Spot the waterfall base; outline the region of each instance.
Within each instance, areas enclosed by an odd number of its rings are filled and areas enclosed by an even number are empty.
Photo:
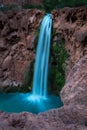
[[[38,114],[39,112],[43,112],[47,110],[53,109],[54,108],[58,108],[62,106],[63,105],[60,99],[61,98],[56,97],[58,96],[51,95],[46,98],[44,98],[30,94],[31,93],[18,93],[4,94],[0,93],[0,110],[7,112],[17,112],[15,113],[23,112],[25,111],[34,113]]]

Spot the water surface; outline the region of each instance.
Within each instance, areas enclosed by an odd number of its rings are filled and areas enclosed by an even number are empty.
[[[47,98],[43,98],[31,96],[33,95],[29,93],[14,93],[6,94],[0,93],[0,110],[7,112],[15,112],[17,113],[26,111],[29,112],[36,113],[37,115],[37,113],[46,111],[54,108],[58,108],[62,106],[63,105],[59,97],[53,95],[49,95]]]

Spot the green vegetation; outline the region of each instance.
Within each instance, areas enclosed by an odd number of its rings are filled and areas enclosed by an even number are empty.
[[[57,4],[59,3],[59,0],[43,0],[43,8],[46,12],[50,12],[55,8],[57,8]]]
[[[34,8],[38,9],[42,9],[42,6],[37,5],[25,4],[23,6],[24,9],[34,9]]]
[[[30,9],[37,8],[35,9],[45,10],[46,12],[50,12],[54,9],[62,8],[67,6],[72,7],[84,5],[87,5],[87,0],[42,0],[42,6],[40,5],[32,5],[28,3],[23,5],[22,4],[22,8],[26,9]],[[0,10],[5,11],[13,9],[18,9],[21,7],[16,4],[8,4],[10,5],[0,6]]]
[[[1,6],[0,9],[2,11],[6,11],[14,9],[19,9],[20,7],[16,4],[8,4],[10,5]]]
[[[72,7],[78,6],[85,5],[87,4],[87,0],[43,0],[42,2],[42,6],[37,5],[33,5],[27,4],[23,5],[23,8],[26,9],[30,9],[35,8],[45,10],[46,12],[50,12],[54,9],[62,8],[67,6]]]
[[[87,0],[43,0],[43,7],[46,12],[50,12],[54,9],[62,8],[67,6],[72,7],[78,6],[85,5],[87,4]]]
[[[53,40],[54,40],[55,33],[54,31],[52,34],[53,35],[52,37],[51,50],[50,56],[49,71],[49,79],[48,81],[49,91],[57,95],[61,92],[60,91],[64,85],[65,83],[65,70],[66,66],[65,61],[68,59],[69,55],[68,56],[66,49],[65,51],[64,45],[65,41],[59,36],[61,35],[58,35],[59,38],[58,39],[55,43]],[[24,84],[22,90],[24,92],[28,92],[32,90],[33,77],[34,69],[34,60],[27,69],[25,73]],[[36,32],[36,35],[38,38],[39,34],[40,28],[38,28]],[[37,46],[36,45],[38,44],[35,44],[35,52],[36,54],[36,50]]]
[[[72,7],[79,6],[87,4],[87,0],[43,0],[42,3],[42,7],[41,5],[39,6],[40,5],[35,5],[27,4],[23,5],[23,8],[26,9],[30,9],[35,8],[45,10],[46,12],[50,12],[54,9],[62,8],[67,6]]]
[[[50,63],[49,76],[49,88],[50,92],[54,93],[58,95],[60,93],[60,89],[61,90],[65,83],[65,70],[66,66],[65,61],[68,59],[69,55],[68,56],[67,52],[64,47],[64,41],[59,35],[60,39],[58,41],[52,44],[51,45]]]

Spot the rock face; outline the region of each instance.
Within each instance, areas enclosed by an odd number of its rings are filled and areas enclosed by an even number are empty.
[[[19,113],[20,114],[14,113],[9,113],[11,114],[7,113],[8,114],[1,112],[0,113],[0,130],[59,130],[57,129],[66,130],[87,130],[87,109],[83,111],[83,109],[79,109],[79,107],[75,106],[74,108],[69,106],[65,106],[59,109],[55,109],[50,111],[44,112],[46,113],[41,113],[37,115],[32,114],[27,112]]]
[[[68,69],[67,72],[74,66],[77,61],[79,61],[80,58],[87,54],[87,6],[83,6],[85,7],[73,8],[66,7],[60,10],[55,10],[52,12],[53,16],[53,24],[56,34],[55,38],[56,37],[58,37],[58,34],[61,34],[65,40],[65,49],[66,47],[68,54],[69,52],[70,57],[69,64],[68,62],[67,69]]]
[[[72,124],[75,123],[82,125],[83,124],[85,124],[86,127],[87,115],[87,100],[86,102],[87,96],[87,6],[83,7],[77,8],[68,8],[68,7],[58,11],[57,10],[53,11],[54,25],[56,36],[54,37],[58,37],[59,34],[61,34],[65,40],[65,47],[67,50],[70,56],[70,58],[68,62],[67,63],[66,78],[66,82],[64,87],[61,92],[61,98],[64,104],[64,107],[59,110],[60,112],[59,117],[62,118],[63,122],[66,123]],[[74,129],[77,129],[86,130],[87,128],[85,127],[82,128],[80,125],[80,128],[75,127]],[[83,118],[85,119],[82,119]]]
[[[87,108],[86,98],[87,100],[87,6],[83,7],[75,8],[69,8],[67,7],[63,9],[59,10],[55,10],[53,11],[54,27],[56,33],[56,37],[58,37],[58,34],[61,34],[65,40],[65,47],[68,52],[70,56],[69,62],[66,63],[68,63],[67,66],[66,82],[64,87],[61,92],[61,97],[64,104],[65,105],[69,105],[75,107],[75,105],[78,105],[78,108],[85,109],[87,109],[86,106]]]
[[[86,102],[87,98],[87,55],[85,56],[78,61],[80,62],[77,62],[70,72],[68,76],[67,75],[66,83],[64,87],[61,92],[61,97],[65,105],[71,104],[75,104],[73,105],[77,104],[82,107],[86,109],[87,109],[87,100]]]
[[[35,54],[34,53],[35,47],[37,43],[37,35],[36,31],[38,30],[41,20],[44,14],[44,12],[42,12],[39,10],[34,10],[30,9],[32,10],[25,10],[17,12],[16,10],[5,12],[0,12],[0,87],[7,86],[12,86],[12,84],[17,86],[18,83],[18,85],[20,84],[22,85],[24,79],[24,75],[27,69],[30,64],[34,59]],[[15,81],[15,85],[14,83]]]

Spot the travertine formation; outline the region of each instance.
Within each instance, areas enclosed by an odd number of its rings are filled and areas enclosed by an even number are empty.
[[[77,104],[84,108],[85,109],[87,109],[87,100],[86,102],[87,98],[87,55],[85,56],[79,60],[72,69],[67,77],[65,85],[61,92],[61,97],[65,105],[66,104],[72,104],[76,105]]]
[[[35,47],[37,43],[37,30],[39,30],[40,23],[42,18],[44,14],[44,12],[42,12],[39,10],[32,10],[32,9],[30,10],[16,11],[16,10],[5,12],[0,12],[0,89],[1,87],[10,86],[22,86],[23,84],[25,74],[30,64],[34,59],[35,55]]]
[[[55,37],[58,37],[58,34],[61,34],[65,40],[65,47],[70,56],[70,59],[68,65],[68,66],[71,70],[72,68],[75,64],[80,58],[87,54],[87,6],[83,6],[85,7],[72,8],[66,7],[60,10],[55,10],[52,12],[53,16],[53,24],[54,24],[53,26],[55,30],[55,34],[56,33]]]

